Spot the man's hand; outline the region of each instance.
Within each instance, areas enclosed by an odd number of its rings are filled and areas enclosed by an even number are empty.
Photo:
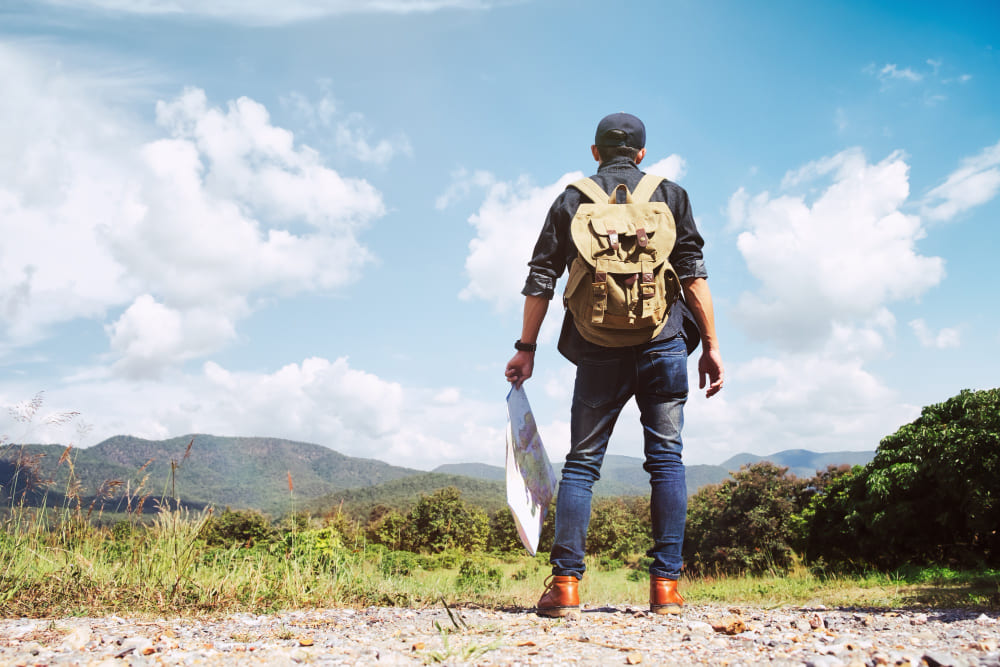
[[[535,352],[518,351],[507,364],[505,373],[507,381],[513,383],[515,387],[519,389],[524,381],[531,377],[533,369]]]
[[[699,360],[698,368],[699,370],[699,388],[703,390],[706,386],[706,381],[710,382],[706,393],[706,397],[711,397],[718,393],[723,387],[724,375],[724,370],[720,351],[716,348],[705,348]]]

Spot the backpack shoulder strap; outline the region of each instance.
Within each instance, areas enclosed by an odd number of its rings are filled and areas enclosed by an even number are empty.
[[[608,203],[609,195],[595,181],[590,178],[584,178],[570,184],[568,187],[572,187],[578,190],[590,199],[595,203]]]
[[[664,179],[663,177],[657,176],[650,174],[645,174],[636,186],[632,196],[635,203],[645,203],[649,201],[653,193]]]

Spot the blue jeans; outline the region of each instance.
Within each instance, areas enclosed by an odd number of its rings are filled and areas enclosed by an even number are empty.
[[[625,404],[634,395],[639,408],[644,435],[645,469],[650,474],[652,547],[646,554],[654,560],[649,568],[652,575],[678,580],[682,565],[682,549],[687,506],[687,494],[682,452],[683,407],[688,395],[687,354],[684,338],[679,335],[667,340],[650,342],[639,346],[593,350],[578,361],[571,415],[571,448],[562,471],[556,506],[554,543],[550,558],[553,574],[581,578],[584,572],[585,546],[591,511],[592,486],[600,478],[600,470],[613,427]]]

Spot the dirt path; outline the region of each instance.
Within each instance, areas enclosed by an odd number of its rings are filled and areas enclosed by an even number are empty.
[[[259,616],[246,614],[207,619],[68,618],[52,620],[0,619],[0,665],[207,665],[284,664],[353,665],[357,664],[596,665],[811,665],[818,667],[896,665],[1000,666],[1000,624],[998,614],[948,610],[918,611],[874,611],[787,607],[774,609],[693,606],[678,617],[654,616],[641,609],[621,606],[586,608],[578,620],[542,620],[529,611],[436,608],[420,610],[390,608],[306,610]]]

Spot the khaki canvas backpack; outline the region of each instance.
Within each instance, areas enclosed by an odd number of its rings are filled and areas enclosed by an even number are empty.
[[[589,342],[608,347],[619,347],[640,344],[653,339],[665,325],[669,310],[680,294],[680,282],[668,260],[676,238],[675,219],[666,203],[648,201],[663,179],[647,173],[637,185],[633,193],[622,183],[609,195],[592,179],[585,178],[570,185],[591,199],[591,203],[581,203],[571,223],[570,230],[578,255],[571,265],[563,302],[571,312],[580,334]],[[618,190],[624,190],[625,203],[617,204]]]

